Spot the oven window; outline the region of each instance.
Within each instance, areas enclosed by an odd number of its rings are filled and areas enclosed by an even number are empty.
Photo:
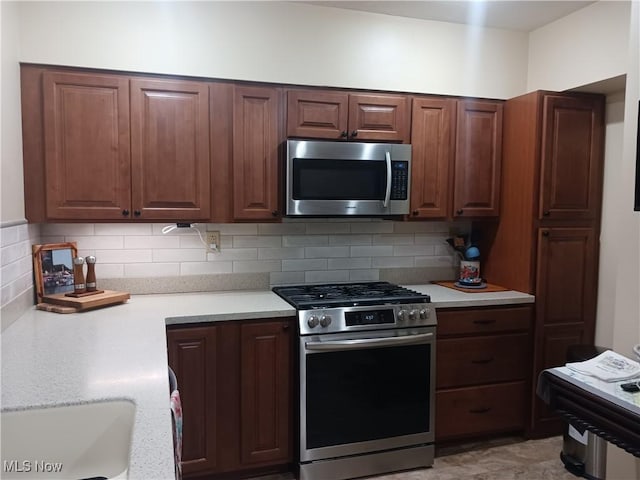
[[[293,199],[299,200],[384,200],[386,185],[386,162],[378,161],[311,159],[297,159],[293,159]]]
[[[417,433],[429,432],[430,351],[431,345],[417,345],[379,348],[306,355],[306,391],[307,449],[366,441]]]

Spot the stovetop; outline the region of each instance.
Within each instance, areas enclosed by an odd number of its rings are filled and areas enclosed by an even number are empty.
[[[387,282],[364,282],[362,283],[333,284],[287,286],[273,287],[273,291],[298,310],[318,308],[377,305],[411,303],[430,303],[430,296]]]

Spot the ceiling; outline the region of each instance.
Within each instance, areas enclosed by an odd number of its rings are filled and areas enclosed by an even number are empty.
[[[543,1],[515,0],[508,1],[498,0],[487,0],[411,1],[336,1],[313,1],[305,2],[310,4],[420,19],[475,25],[528,32],[538,28],[595,2],[591,1],[553,1],[549,0]]]

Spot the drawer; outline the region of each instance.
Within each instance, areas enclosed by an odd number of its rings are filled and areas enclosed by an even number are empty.
[[[474,334],[491,333],[507,331],[527,330],[530,329],[532,316],[532,306],[520,307],[492,308],[481,309],[437,310],[438,324],[438,336]]]
[[[502,432],[522,430],[525,424],[526,389],[524,381],[504,384],[479,387],[472,387],[440,391],[436,393],[436,407],[435,415],[436,419],[435,432],[436,441],[456,438]]]
[[[446,388],[525,379],[530,368],[530,335],[526,333],[494,336],[487,336],[464,338],[438,339],[436,347],[436,388]]]

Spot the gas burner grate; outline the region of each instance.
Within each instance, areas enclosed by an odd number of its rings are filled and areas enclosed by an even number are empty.
[[[388,282],[367,282],[363,283],[306,285],[273,287],[273,291],[298,309],[365,305],[377,305],[391,303],[426,303],[430,302],[429,296],[414,291]]]

